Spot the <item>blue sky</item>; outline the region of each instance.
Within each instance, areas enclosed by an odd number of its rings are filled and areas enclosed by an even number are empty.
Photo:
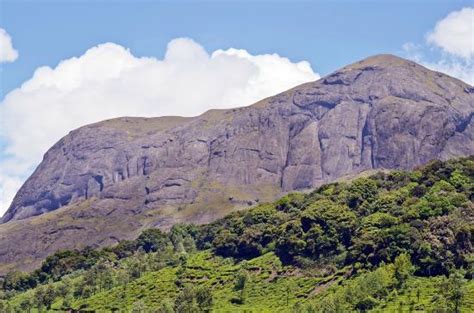
[[[48,148],[72,129],[100,120],[121,116],[195,115],[212,108],[224,108],[247,105],[302,83],[315,80],[343,66],[374,54],[391,53],[414,60],[432,69],[443,72],[474,84],[474,1],[447,0],[443,1],[234,1],[22,1],[0,0],[0,215],[7,209],[15,193],[38,164]]]
[[[220,48],[243,48],[255,54],[275,52],[292,60],[308,60],[318,72],[325,74],[351,62],[374,54],[385,53],[403,54],[402,45],[407,42],[422,42],[428,30],[440,19],[448,13],[473,4],[473,1],[309,1],[260,1],[256,3],[249,1],[191,1],[185,2],[167,1],[163,2],[149,1],[9,1],[1,0],[0,26],[8,31],[20,56],[17,62],[3,65],[0,98],[29,78],[37,67],[43,65],[55,66],[62,59],[82,54],[88,48],[103,42],[111,41],[129,47],[136,56],[163,56],[167,44],[171,39],[184,36],[194,39],[210,51]]]

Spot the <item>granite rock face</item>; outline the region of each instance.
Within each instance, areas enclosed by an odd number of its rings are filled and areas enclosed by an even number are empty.
[[[353,64],[315,82],[307,83],[247,107],[225,110],[211,110],[198,117],[120,118],[89,125],[73,131],[58,142],[45,155],[43,161],[19,191],[0,224],[0,259],[15,260],[13,256],[7,257],[1,251],[8,248],[4,241],[14,235],[2,234],[2,227],[12,223],[27,228],[32,219],[64,207],[70,208],[85,202],[91,204],[81,214],[102,218],[134,213],[128,232],[115,236],[114,231],[94,231],[85,244],[102,244],[106,238],[115,237],[119,239],[131,236],[144,227],[158,226],[166,228],[177,222],[208,222],[230,211],[261,201],[270,201],[288,191],[309,189],[345,176],[372,169],[385,168],[409,169],[433,159],[443,159],[474,154],[474,132],[472,120],[474,109],[474,87],[440,73],[431,71],[415,63],[390,55],[378,55]],[[81,229],[64,233],[79,234]],[[51,241],[49,251],[57,247]]]

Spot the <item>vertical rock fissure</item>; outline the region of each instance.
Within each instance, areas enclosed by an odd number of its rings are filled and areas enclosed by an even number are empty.
[[[285,162],[281,170],[280,187],[283,191],[284,183],[284,177],[285,169],[288,167],[289,163],[290,152],[291,138],[291,128],[289,128],[288,132],[286,149],[286,153]]]
[[[365,148],[368,142],[370,148],[369,155],[370,162],[371,168],[375,168],[374,160],[373,155],[373,142],[372,137],[369,133],[368,125],[369,119],[367,115],[365,121],[362,131],[362,142],[361,155],[361,159],[364,158],[365,152]],[[363,164],[365,160],[361,160],[361,164]]]
[[[100,175],[96,175],[95,177],[94,175],[94,178],[99,185],[99,191],[102,192],[104,187],[103,178],[104,177]]]

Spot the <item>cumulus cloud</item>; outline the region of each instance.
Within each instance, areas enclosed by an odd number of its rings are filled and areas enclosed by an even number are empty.
[[[429,31],[427,35],[425,44],[406,43],[402,46],[408,57],[416,61],[433,70],[445,73],[468,83],[474,86],[474,8],[467,7],[460,10],[449,13],[446,17],[436,23],[433,30]],[[433,52],[439,56],[438,58],[426,57]]]
[[[432,70],[444,73],[451,76],[459,79],[472,85],[474,85],[474,63],[472,60],[468,60],[447,54],[438,59],[432,60],[428,60],[425,54],[424,47],[413,43],[404,43],[403,50],[407,53],[407,57],[419,63]]]
[[[0,29],[0,63],[8,62],[12,62],[16,60],[18,57],[18,51],[13,48],[12,41],[10,36],[6,31],[5,29],[1,28]]]
[[[69,131],[83,125],[105,119],[122,116],[143,116],[147,117],[167,115],[193,116],[212,108],[226,108],[247,105],[302,83],[319,79],[307,61],[293,62],[276,54],[254,55],[240,49],[217,50],[210,54],[199,44],[188,38],[181,38],[170,41],[164,59],[149,57],[136,57],[128,49],[113,43],[105,43],[89,49],[81,56],[61,61],[55,68],[41,67],[36,70],[33,77],[8,94],[0,105],[0,114],[4,120],[0,135],[8,142],[3,152],[6,157],[0,165],[4,170],[0,175],[0,183],[2,190],[1,210],[6,211],[5,203],[10,203],[19,181],[32,171],[48,148]]]
[[[4,175],[0,174],[0,185],[2,188],[0,191],[0,208],[6,210],[10,204],[13,199],[14,196],[20,187],[23,182],[24,181],[20,178],[15,176]]]
[[[459,11],[452,12],[443,19],[437,22],[433,31],[428,34],[427,39],[428,42],[437,46],[449,53],[465,58],[472,58],[474,55],[474,8],[466,7]]]

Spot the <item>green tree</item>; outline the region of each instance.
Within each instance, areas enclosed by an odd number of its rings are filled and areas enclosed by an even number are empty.
[[[288,212],[295,211],[299,210],[301,206],[304,199],[303,195],[299,193],[291,193],[279,199],[276,204],[276,209],[280,211]]]
[[[173,303],[168,299],[164,299],[160,304],[157,311],[159,313],[175,313],[174,306],[173,308]]]
[[[355,307],[358,311],[365,312],[373,308],[378,304],[378,300],[373,297],[369,295],[367,295],[367,296],[361,299],[356,303]]]
[[[195,289],[190,286],[186,286],[178,295],[175,300],[174,309],[176,312],[189,313],[196,313],[200,312],[200,309],[198,303],[196,299],[196,293]]]
[[[241,304],[245,303],[247,294],[247,286],[249,278],[249,275],[247,271],[243,269],[241,269],[237,274],[235,278],[234,285],[234,290],[238,292],[238,298],[232,300],[236,303]]]
[[[49,285],[40,285],[40,286],[36,288],[35,295],[35,299],[36,307],[39,309],[46,307],[47,310],[49,310],[56,297],[55,289],[53,285],[51,284],[47,284]]]
[[[120,259],[125,258],[132,255],[136,250],[136,242],[128,240],[122,240],[116,246],[111,249]]]
[[[226,229],[221,229],[223,230],[219,231],[212,243],[215,248],[216,254],[226,257],[232,257],[238,255],[238,249],[237,245],[238,241],[238,238],[236,234]]]
[[[152,229],[148,229],[141,233],[139,237],[137,238],[136,243],[137,247],[142,247],[145,252],[149,252],[164,251],[169,244],[169,240],[166,234],[162,232],[157,227]]]
[[[238,249],[238,257],[249,259],[257,257],[261,255],[263,248],[261,243],[263,235],[262,231],[258,226],[263,224],[256,224],[258,225],[251,226],[245,229],[239,237],[237,245]]]
[[[458,270],[454,270],[450,272],[450,273],[448,278],[444,279],[440,287],[443,294],[448,303],[448,305],[451,311],[456,313],[460,312],[461,305],[465,296],[465,284],[466,280],[464,277],[464,271]]]
[[[188,253],[193,252],[196,248],[196,244],[194,238],[197,233],[197,229],[194,225],[180,224],[175,224],[171,229],[168,236],[173,246],[174,251],[177,253]]]
[[[237,274],[235,279],[234,286],[234,290],[238,291],[244,289],[246,285],[249,278],[248,272],[244,270],[240,270]]]
[[[134,313],[145,313],[147,310],[147,308],[143,300],[138,300],[132,304],[131,312]]]
[[[21,301],[19,306],[20,308],[23,312],[27,312],[29,313],[33,307],[33,302],[31,298],[30,297],[26,297]]]
[[[83,297],[84,298],[88,298],[92,296],[95,292],[94,288],[92,286],[84,284],[80,284],[79,287],[78,292],[79,290],[79,296]]]
[[[35,286],[36,284],[35,280],[26,273],[18,271],[14,271],[7,273],[7,274],[3,280],[3,286],[2,286],[4,290],[18,290],[23,291]]]
[[[184,248],[187,253],[195,252],[196,250],[196,243],[194,238],[190,236],[185,236],[183,240],[183,244]]]
[[[446,313],[450,312],[448,305],[445,298],[444,297],[439,295],[435,295],[432,300],[433,306],[433,313]]]
[[[302,239],[303,235],[303,231],[301,227],[301,222],[298,220],[295,221],[293,220],[284,224],[279,227],[275,249],[275,253],[279,256],[283,263],[289,263],[293,262],[295,257],[303,253],[306,247],[306,242]]]
[[[210,312],[212,308],[213,304],[212,290],[209,288],[205,286],[199,286],[201,287],[197,287],[195,294],[196,300],[201,311],[206,312]]]
[[[144,273],[148,268],[148,262],[146,262],[146,254],[141,251],[137,251],[134,255],[130,257],[124,262],[124,266],[126,269],[130,278],[135,279],[141,277],[142,273]]]
[[[468,177],[464,175],[463,171],[459,169],[455,169],[452,173],[451,172],[450,183],[458,189],[463,189],[469,185],[470,181]]]
[[[393,265],[394,265],[394,275],[397,281],[397,284],[399,288],[404,286],[406,282],[412,275],[414,271],[414,267],[411,262],[410,257],[408,254],[404,253],[395,258]]]
[[[5,313],[13,313],[14,311],[12,306],[8,301],[0,299],[0,312]]]
[[[356,208],[360,206],[364,201],[369,201],[374,199],[378,191],[377,185],[375,181],[369,178],[360,178],[353,181],[351,185],[348,188],[347,203],[350,208]]]
[[[69,293],[63,298],[62,305],[62,309],[67,310],[71,308],[72,304],[74,299],[71,293]]]
[[[56,286],[56,291],[58,296],[63,298],[68,294],[71,287],[71,281],[68,277],[64,277]]]
[[[343,252],[351,243],[352,237],[355,231],[356,221],[356,215],[345,205],[338,204],[328,199],[319,200],[311,204],[301,215],[301,226],[304,233],[303,238],[306,244],[305,254],[309,257],[315,259],[336,255]]]
[[[351,311],[348,305],[345,301],[345,296],[340,292],[336,292],[334,293],[330,293],[324,298],[317,302],[316,307],[312,307],[310,311],[307,308],[305,312],[337,313],[341,313]]]

